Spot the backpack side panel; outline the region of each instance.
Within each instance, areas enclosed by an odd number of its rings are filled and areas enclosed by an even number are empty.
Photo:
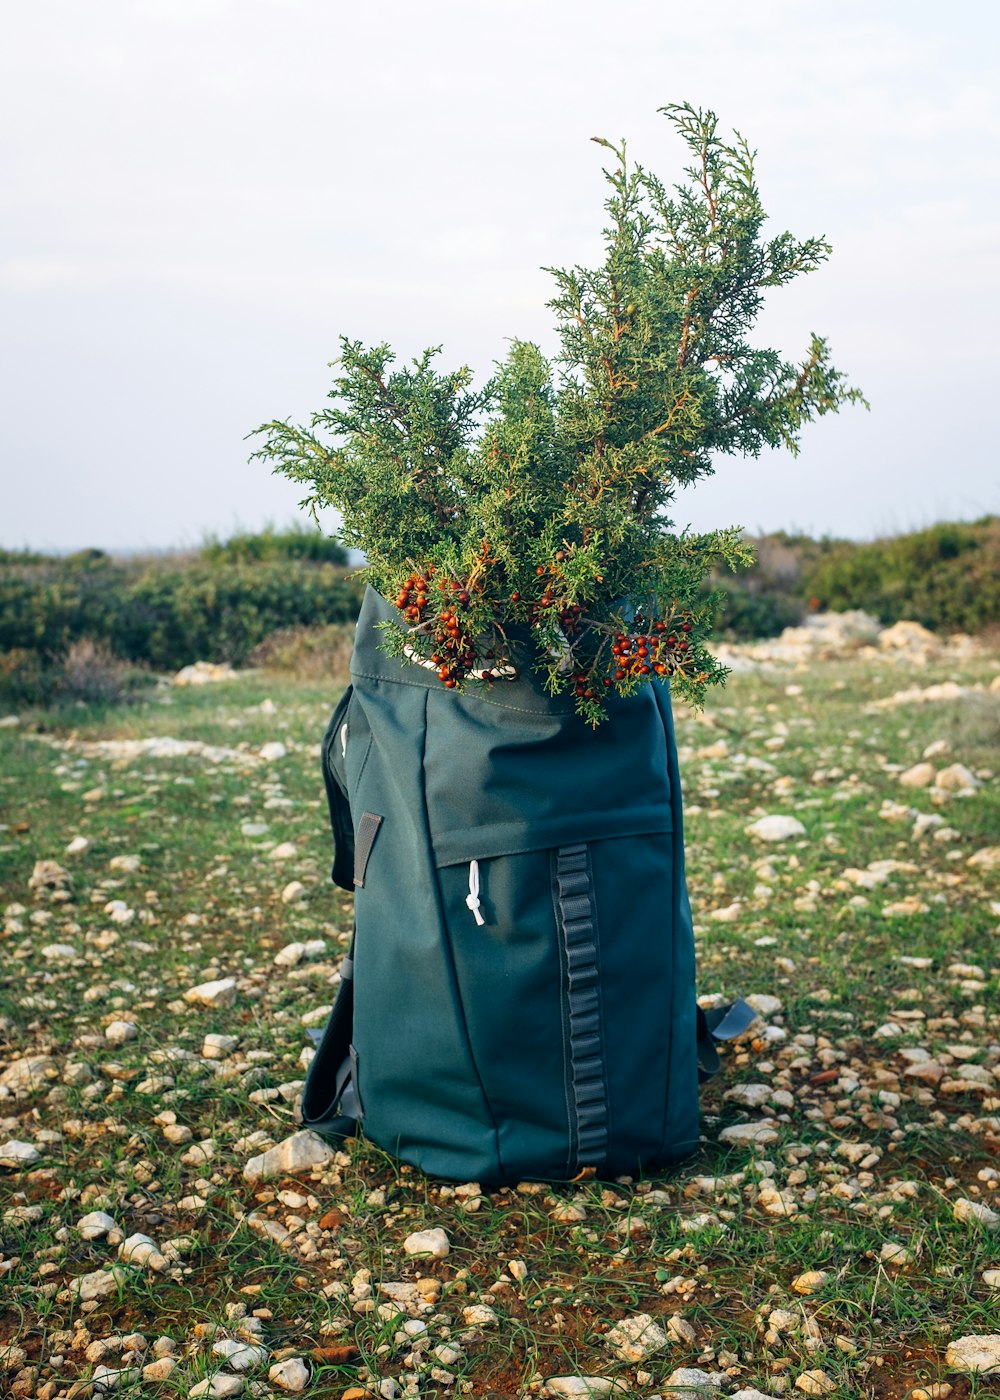
[[[357,889],[354,973],[356,1011],[353,1042],[357,1064],[357,1084],[365,1134],[379,1145],[434,1174],[470,1179],[484,1161],[497,1167],[496,1126],[474,1068],[434,871],[425,857],[430,843],[422,787],[422,754],[427,691],[422,688],[378,681],[355,687],[349,715],[346,770],[356,828],[365,811],[383,818],[366,866],[364,886]]]

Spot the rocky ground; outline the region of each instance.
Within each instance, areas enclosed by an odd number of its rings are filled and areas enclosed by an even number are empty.
[[[0,1038],[0,1392],[45,1400],[88,1395],[380,1395],[708,1396],[961,1397],[1000,1393],[1000,1037],[996,1017],[1000,912],[1000,663],[987,647],[847,614],[726,655],[736,674],[703,716],[678,715],[703,1002],[749,993],[759,1017],[704,1095],[704,1142],[697,1157],[669,1176],[553,1188],[526,1182],[502,1191],[434,1183],[359,1141],[338,1152],[297,1129],[296,1105],[315,1027],[327,1016],[350,923],[348,901],[331,890],[317,743],[335,696],[329,688],[252,674],[163,691],[130,710],[0,719],[4,978]]]

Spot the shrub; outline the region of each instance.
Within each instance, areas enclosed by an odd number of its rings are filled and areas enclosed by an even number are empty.
[[[72,643],[57,670],[57,696],[65,700],[102,704],[119,704],[131,696],[139,684],[150,678],[133,665],[117,657],[106,643],[88,638],[81,638]]]
[[[342,567],[348,564],[348,552],[336,539],[301,524],[277,533],[270,527],[256,534],[240,533],[223,542],[209,539],[200,552],[201,558],[209,563],[247,563],[288,559],[330,563]]]
[[[50,703],[55,693],[55,676],[51,668],[46,667],[39,653],[22,647],[16,647],[0,652],[0,703],[17,708]]]
[[[355,633],[354,625],[341,624],[321,627],[300,627],[280,629],[270,634],[254,648],[249,657],[250,664],[268,670],[289,674],[301,679],[318,680],[325,679],[335,686],[345,685],[349,681],[350,663]]]
[[[972,523],[943,523],[915,533],[866,543],[831,542],[803,572],[801,585],[806,597],[814,597],[818,606],[840,610],[861,606],[887,623],[910,618],[932,629],[977,632],[1000,622],[1000,517],[987,517]]]

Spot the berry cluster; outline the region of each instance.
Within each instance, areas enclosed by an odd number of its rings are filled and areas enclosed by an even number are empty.
[[[434,583],[435,568],[431,564],[425,573],[415,572],[406,579],[396,598],[396,605],[413,627],[429,638],[432,648],[428,659],[437,667],[438,676],[449,690],[458,687],[479,665],[476,641],[467,616],[463,617],[473,602],[473,594],[465,584],[457,580],[440,578]],[[432,586],[442,595],[435,612],[431,598]],[[493,672],[487,667],[477,673],[487,682],[493,679]],[[495,654],[492,650],[486,650],[485,657],[491,660]]]
[[[681,665],[689,646],[686,634],[692,630],[692,623],[686,619],[669,627],[665,621],[656,621],[647,631],[642,629],[642,619],[637,619],[640,629],[633,633],[618,632],[611,648],[611,663],[608,680],[621,683],[633,678],[669,675]]]

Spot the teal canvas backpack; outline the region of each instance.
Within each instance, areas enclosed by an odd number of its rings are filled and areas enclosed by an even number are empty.
[[[322,747],[334,840],[333,881],[356,896],[355,936],[332,1013],[308,1072],[301,1108],[304,1123],[327,1137],[342,1137],[360,1123],[367,1138],[434,1176],[492,1184],[645,1173],[691,1153],[699,1138],[698,1079],[716,1059],[712,1041],[743,1031],[753,1015],[743,1003],[705,1018],[696,1005],[693,935],[685,878],[680,784],[668,691],[658,684],[608,702],[609,720],[592,730],[574,711],[571,698],[548,696],[530,671],[455,695],[432,670],[394,660],[379,648],[378,624],[399,614],[369,588],[359,620],[350,687],[336,708]]]

